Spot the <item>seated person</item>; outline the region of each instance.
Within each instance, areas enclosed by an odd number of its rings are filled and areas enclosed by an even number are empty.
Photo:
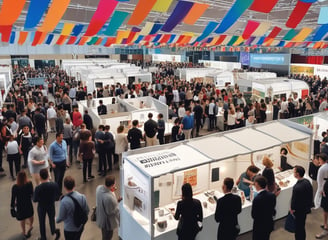
[[[252,165],[247,168],[246,172],[242,173],[239,178],[236,182],[237,185],[240,190],[244,191],[245,196],[247,199],[250,195],[250,188],[253,183],[253,180],[257,174],[260,170],[259,168],[253,165]]]
[[[285,170],[293,169],[293,167],[289,164],[287,162],[287,156],[288,152],[286,148],[281,148],[280,155],[281,153],[280,165],[279,169],[282,171],[287,171]]]

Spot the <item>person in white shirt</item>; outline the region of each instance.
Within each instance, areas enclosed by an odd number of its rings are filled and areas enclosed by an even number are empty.
[[[208,130],[211,131],[213,130],[215,126],[214,127],[215,116],[216,118],[215,111],[215,97],[214,99],[212,96],[211,101],[209,105],[209,126]]]
[[[179,118],[183,118],[185,115],[185,111],[184,104],[181,104],[178,109],[178,116]]]
[[[173,96],[173,101],[176,107],[179,105],[180,99],[179,92],[176,87],[174,87],[172,92]]]
[[[49,103],[49,107],[47,111],[47,118],[49,121],[49,125],[52,132],[55,132],[55,122],[57,117],[57,113],[55,109],[54,108],[54,104],[55,103],[51,102]]]
[[[159,101],[166,105],[167,100],[165,94],[164,90],[163,92],[160,92]]]
[[[9,166],[11,176],[14,182],[16,180],[16,176],[20,170],[20,160],[21,158],[19,152],[19,148],[18,144],[16,140],[14,140],[14,135],[10,135],[9,141],[8,141],[6,145],[7,155],[7,159]],[[15,163],[15,170],[16,174],[14,175],[13,170],[13,166]]]

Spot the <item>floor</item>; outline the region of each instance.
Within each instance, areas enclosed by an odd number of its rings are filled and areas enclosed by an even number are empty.
[[[0,191],[0,214],[1,218],[0,223],[0,240],[20,240],[22,237],[19,223],[10,215],[10,206],[11,188],[14,183],[9,176],[8,164],[4,160],[4,167],[7,174],[6,176],[0,176],[0,182],[1,186]],[[87,183],[83,184],[82,179],[82,171],[79,167],[79,164],[74,163],[67,171],[65,175],[72,175],[76,181],[76,190],[86,195],[90,209],[95,205],[95,190],[98,185],[104,183],[104,177],[97,177],[93,180]],[[308,215],[306,228],[308,239],[309,240],[315,239],[315,234],[320,233],[320,225],[322,221],[322,213],[321,209],[313,211],[310,215]],[[294,239],[294,236],[284,230],[284,219],[275,222],[275,229],[271,236],[271,240],[288,240]],[[101,232],[94,222],[89,221],[86,225],[81,239],[86,240],[97,240],[101,239]],[[36,212],[36,204],[35,206],[35,216],[34,228],[32,232],[32,240],[37,239],[39,235],[38,218]],[[251,233],[247,233],[238,237],[238,240],[249,240],[253,237]],[[113,173],[117,179],[117,183],[119,183],[119,171],[114,169]],[[52,132],[49,136],[48,145],[54,140],[54,135]],[[96,175],[96,167],[97,161],[94,161],[93,170],[94,175]],[[53,239],[49,231],[49,225],[47,224],[48,239]],[[114,234],[113,240],[118,240],[119,238],[116,230]],[[61,222],[58,226],[63,234],[63,225]],[[56,204],[56,209],[58,209],[58,201]],[[143,240],[136,237],[136,240]],[[63,235],[60,239],[64,239]],[[322,239],[328,239],[328,237]]]

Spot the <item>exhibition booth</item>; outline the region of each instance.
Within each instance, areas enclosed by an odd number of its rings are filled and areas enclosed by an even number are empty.
[[[179,68],[175,71],[175,75],[182,79],[186,80],[188,82],[192,81],[190,80],[198,79],[202,82],[205,82],[206,79],[205,78],[208,74],[216,72],[217,70],[213,68]]]
[[[205,76],[205,82],[208,83],[214,84],[216,88],[220,88],[218,89],[224,88],[228,85],[232,85],[232,87],[235,83],[234,78],[234,74],[231,72],[227,71],[223,71],[221,72],[217,72],[209,73],[209,74]]]
[[[202,60],[198,60],[198,63],[202,64],[206,67],[208,68],[212,68],[229,71],[232,71],[236,69],[241,69],[241,63],[239,62],[228,62],[220,61]]]
[[[124,240],[135,239],[136,234],[140,239],[176,239],[176,230],[178,222],[173,218],[177,203],[181,198],[181,186],[188,181],[193,187],[194,198],[201,200],[203,211],[203,230],[197,235],[196,239],[216,239],[218,223],[214,220],[217,199],[223,196],[221,189],[222,184],[225,177],[233,177],[236,181],[249,165],[254,164],[263,170],[262,160],[264,155],[270,156],[274,164],[273,168],[276,173],[276,180],[282,190],[277,199],[276,213],[275,220],[287,215],[289,209],[293,186],[297,181],[293,176],[293,170],[279,172],[280,160],[280,150],[283,146],[289,150],[287,158],[289,163],[301,165],[308,169],[309,160],[311,149],[311,131],[303,132],[288,126],[280,122],[273,122],[223,133],[219,133],[187,141],[135,150],[124,153],[124,163],[121,172],[121,196],[123,196],[123,202],[120,206],[121,221],[119,235]],[[246,199],[242,191],[235,188],[234,193],[240,195],[242,200],[242,212],[238,216],[242,234],[252,230],[252,222],[251,213],[252,203],[250,199]]]
[[[139,127],[143,132],[143,126],[144,122],[148,120],[148,113],[153,113],[153,120],[157,121],[157,115],[162,112],[163,116],[163,120],[166,122],[165,129],[165,134],[170,136],[173,124],[168,122],[168,106],[157,100],[151,97],[147,96],[147,97],[134,98],[128,99],[122,99],[114,97],[101,98],[93,99],[91,103],[86,100],[80,101],[78,102],[79,106],[79,109],[81,113],[87,110],[91,118],[92,118],[94,127],[97,128],[100,124],[109,125],[111,126],[111,131],[116,134],[117,127],[121,125],[125,126],[125,133],[132,127],[132,120],[139,120]],[[104,105],[107,107],[107,115],[98,115],[97,107],[99,106],[99,101],[102,100]],[[113,98],[115,99],[115,103],[113,105]]]

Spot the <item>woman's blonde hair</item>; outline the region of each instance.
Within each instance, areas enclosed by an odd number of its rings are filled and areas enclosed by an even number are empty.
[[[273,167],[273,163],[268,156],[264,156],[262,162],[262,163],[265,167],[272,168]]]

